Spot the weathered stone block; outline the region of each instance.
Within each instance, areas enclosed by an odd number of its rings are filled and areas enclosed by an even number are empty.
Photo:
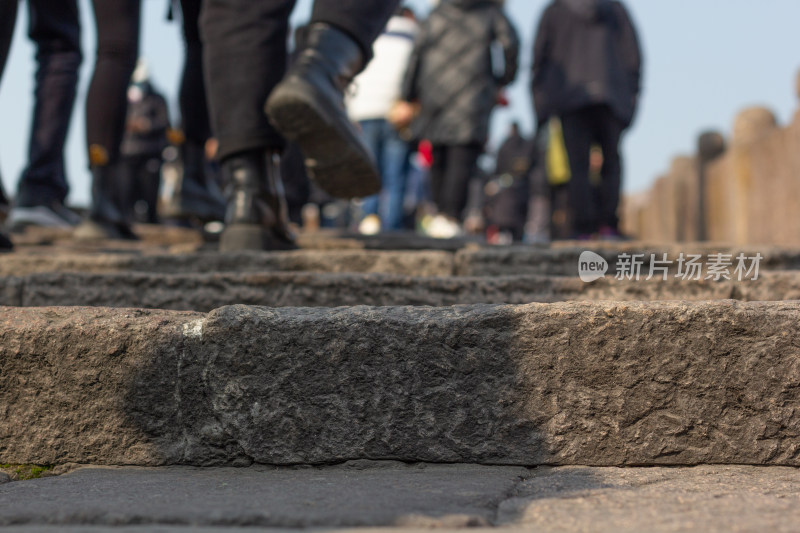
[[[103,464],[164,465],[332,463],[355,458],[527,465],[673,465],[727,463],[800,466],[800,303],[612,303],[424,308],[269,309],[234,306],[204,314],[65,308],[0,309],[0,462],[52,464],[71,462]]]

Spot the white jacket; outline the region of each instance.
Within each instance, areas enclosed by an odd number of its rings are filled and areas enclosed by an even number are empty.
[[[373,45],[374,57],[365,70],[356,77],[347,100],[348,113],[352,121],[359,121],[385,118],[393,105],[400,97],[402,83],[413,47],[418,28],[417,23],[409,18],[394,15],[389,21],[384,33],[380,35]]]

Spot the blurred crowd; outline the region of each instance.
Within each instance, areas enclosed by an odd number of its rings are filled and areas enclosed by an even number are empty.
[[[622,239],[617,215],[622,184],[620,139],[634,118],[640,93],[642,59],[636,32],[623,3],[610,0],[553,0],[542,13],[535,38],[530,84],[537,129],[527,138],[516,121],[497,151],[488,150],[492,112],[508,103],[505,88],[518,78],[520,41],[514,25],[531,21],[511,21],[501,0],[440,0],[423,21],[412,9],[395,1],[365,0],[316,1],[311,21],[289,35],[288,18],[293,0],[169,0],[170,14],[182,22],[185,58],[179,93],[180,120],[173,125],[165,96],[149,74],[146,60],[138,58],[141,0],[93,0],[98,48],[86,106],[86,147],[92,180],[92,204],[82,217],[65,204],[69,191],[63,152],[75,100],[82,55],[77,0],[0,0],[0,77],[7,56],[18,8],[27,8],[38,66],[27,163],[13,196],[0,190],[0,208],[10,235],[33,226],[71,229],[76,240],[136,239],[136,224],[167,224],[196,228],[210,235],[220,233],[222,250],[292,248],[296,232],[331,227],[367,234],[414,231],[436,238],[475,236],[493,244],[542,243],[555,239]],[[0,234],[0,248],[11,249],[11,241]]]

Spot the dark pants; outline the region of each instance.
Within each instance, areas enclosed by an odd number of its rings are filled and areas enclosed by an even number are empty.
[[[603,227],[618,230],[618,217],[617,212],[620,201],[622,168],[619,147],[621,136],[625,128],[624,124],[616,117],[608,106],[599,105],[566,114],[561,117],[565,146],[567,151],[571,170],[569,189],[569,207],[571,226],[573,236],[591,234]],[[600,188],[596,191],[590,182],[590,152],[592,143],[599,143],[603,156]]]
[[[478,160],[483,151],[481,145],[459,145],[455,146],[433,145],[433,163],[431,169],[431,186],[433,200],[439,212],[449,217],[460,220],[467,205],[468,193],[470,179],[476,174]]]
[[[121,190],[121,199],[128,210],[132,219],[142,223],[157,224],[158,220],[157,208],[160,179],[160,174],[162,163],[161,152],[152,154],[122,155],[116,169],[117,180]],[[137,212],[137,206],[142,201],[146,206],[146,211]]]
[[[22,175],[18,185],[17,206],[30,207],[58,202],[63,203],[69,191],[64,162],[64,147],[74,105],[81,61],[80,24],[77,0],[28,0],[30,20],[29,36],[37,45],[37,64],[35,98],[28,153],[28,164]]]
[[[199,23],[202,0],[181,0],[181,4],[185,50],[184,66],[179,91],[179,101],[183,131],[188,141],[202,146],[211,135],[204,76],[203,75],[203,45],[200,38]]]
[[[97,52],[96,61],[87,99],[86,114],[86,131],[90,165],[95,166],[104,166],[115,163],[119,159],[120,145],[124,132],[127,109],[127,89],[137,60],[140,22],[140,0],[92,0],[97,30]]]
[[[287,43],[288,19],[296,0],[204,0],[200,31],[203,35],[205,70],[213,131],[219,142],[219,154],[221,158],[252,149],[281,148],[284,143],[280,135],[270,124],[262,109],[271,91],[284,76],[287,62]],[[316,0],[311,22],[325,22],[349,34],[362,47],[366,58],[370,56],[371,45],[398,4],[398,0]]]
[[[0,0],[0,81],[2,81],[3,73],[13,35],[17,10],[17,4],[16,0]],[[2,185],[2,180],[0,180],[0,207],[9,204]]]

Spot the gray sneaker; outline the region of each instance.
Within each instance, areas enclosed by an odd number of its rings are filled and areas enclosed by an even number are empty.
[[[81,218],[76,214],[58,202],[55,202],[47,206],[43,205],[30,207],[13,207],[10,211],[6,224],[9,229],[13,232],[23,231],[26,227],[44,227],[53,228],[70,229],[81,223]]]

